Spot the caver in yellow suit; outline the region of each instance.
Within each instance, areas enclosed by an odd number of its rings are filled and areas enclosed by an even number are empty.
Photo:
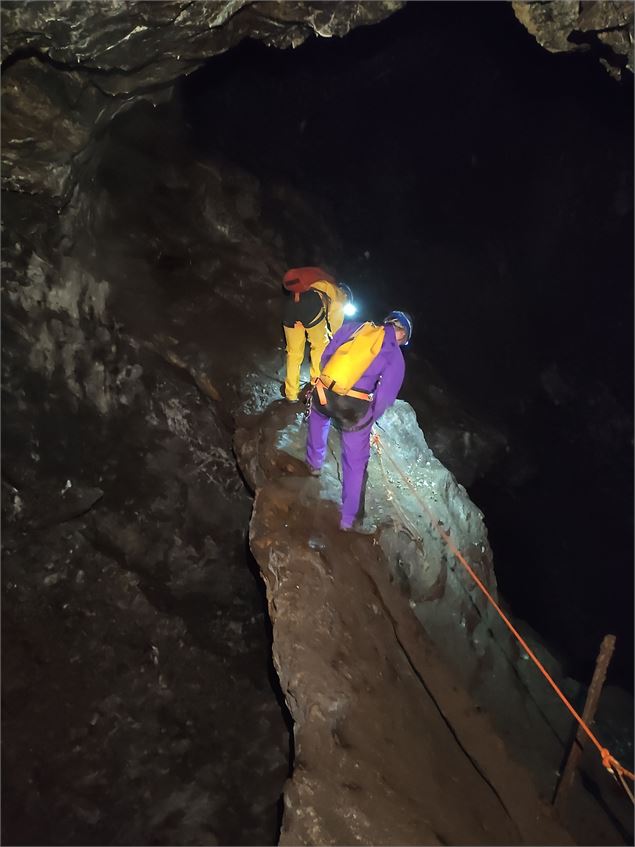
[[[307,338],[310,346],[310,374],[312,383],[319,376],[321,357],[332,334],[341,327],[344,317],[344,307],[348,297],[336,284],[334,278],[318,267],[292,268],[283,277],[283,286],[287,293],[283,309],[283,326],[285,335],[287,360],[286,364],[285,397],[292,402],[297,401],[300,389],[300,373]]]

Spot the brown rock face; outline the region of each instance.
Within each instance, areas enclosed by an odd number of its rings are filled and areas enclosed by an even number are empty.
[[[568,714],[435,532],[423,503],[439,518],[495,597],[496,588],[485,527],[465,491],[431,453],[409,405],[400,401],[380,419],[383,457],[372,451],[365,505],[378,530],[374,538],[345,534],[338,530],[341,481],[338,435],[332,431],[326,461],[319,478],[310,476],[303,461],[306,435],[302,412],[280,400],[244,422],[233,442],[243,476],[256,492],[249,542],[265,582],[273,635],[274,662],[294,725],[295,753],[292,776],[287,785],[281,844],[569,843],[568,833],[558,828],[539,799],[550,801],[572,729]],[[603,793],[599,806],[578,783],[563,821],[578,843],[613,843],[621,838],[600,807],[606,802],[614,813],[622,798],[610,794],[595,750],[587,750],[586,772]],[[521,622],[513,621],[572,702],[579,702],[579,686],[563,677],[562,670]],[[403,468],[412,488],[395,473],[396,464]]]
[[[518,19],[536,39],[540,45],[551,52],[565,52],[589,49],[591,45],[606,47],[600,56],[600,61],[612,76],[619,78],[621,68],[627,68],[633,73],[633,31],[634,9],[632,2],[564,2],[560,0],[552,0],[552,2],[511,2]]]
[[[251,505],[232,455],[231,410],[246,403],[253,411],[278,389],[278,266],[286,244],[270,217],[261,212],[263,186],[234,166],[184,157],[173,121],[143,102],[111,125],[101,142],[98,189],[78,190],[60,215],[40,197],[7,191],[5,201],[3,296],[3,555],[4,767],[3,843],[92,844],[267,844],[277,840],[278,802],[288,767],[288,733],[279,703],[269,685],[270,647],[261,592],[250,571],[246,537]],[[244,333],[230,358],[226,346],[240,317]],[[157,273],[163,280],[170,305],[158,294]],[[187,221],[172,212],[180,203],[188,212]],[[159,134],[163,148],[147,163]],[[281,206],[289,195],[280,185]],[[310,233],[318,238],[314,214]]]
[[[391,528],[383,524],[378,539],[343,534],[337,530],[337,506],[330,501],[337,484],[307,476],[294,450],[297,413],[281,402],[262,415],[257,431],[239,433],[236,446],[245,473],[260,480],[250,528],[250,542],[263,574],[274,632],[274,660],[294,723],[295,755],[293,775],[286,788],[281,844],[454,844],[571,843],[568,834],[555,823],[539,800],[527,774],[510,759],[490,722],[474,706],[417,621],[407,590],[393,576],[393,564],[382,548]],[[450,618],[453,602],[451,592],[443,603]]]

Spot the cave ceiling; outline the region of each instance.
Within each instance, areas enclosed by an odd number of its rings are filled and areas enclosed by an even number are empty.
[[[238,0],[215,2],[126,2],[111,0],[103,3],[67,2],[3,3],[2,12],[3,108],[3,175],[5,188],[31,193],[46,193],[63,200],[73,185],[73,163],[79,163],[96,131],[107,124],[116,114],[143,96],[156,102],[168,95],[175,79],[196,69],[212,56],[223,53],[248,37],[278,48],[296,47],[313,33],[322,37],[343,36],[357,26],[378,22],[402,6],[402,2],[263,2],[255,3]]]
[[[247,37],[277,48],[296,47],[312,35],[340,38],[356,27],[379,22],[405,5],[397,0],[365,2],[249,2],[245,0],[208,0],[204,2],[127,2],[111,0],[97,4],[82,2],[54,2],[7,2],[2,4],[3,187],[31,194],[44,192],[60,204],[67,198],[74,185],[78,166],[90,155],[91,140],[118,113],[142,97],[157,103],[169,96],[174,81],[201,66],[210,57],[229,50]],[[552,52],[592,50],[614,77],[627,67],[632,71],[633,9],[632,2],[515,2],[511,4],[518,19],[544,48]]]

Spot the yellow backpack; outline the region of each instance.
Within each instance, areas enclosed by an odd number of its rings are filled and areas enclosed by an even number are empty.
[[[319,379],[323,386],[340,395],[347,395],[354,396],[353,387],[365,372],[382,348],[385,332],[385,326],[377,326],[370,321],[361,325],[351,337],[338,348],[325,365]]]

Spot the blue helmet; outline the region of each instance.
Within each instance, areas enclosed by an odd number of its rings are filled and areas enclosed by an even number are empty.
[[[404,342],[403,346],[407,346],[411,340],[413,329],[413,322],[411,317],[408,313],[397,310],[393,310],[383,320],[383,324],[392,324],[402,329],[406,332],[406,339]]]

